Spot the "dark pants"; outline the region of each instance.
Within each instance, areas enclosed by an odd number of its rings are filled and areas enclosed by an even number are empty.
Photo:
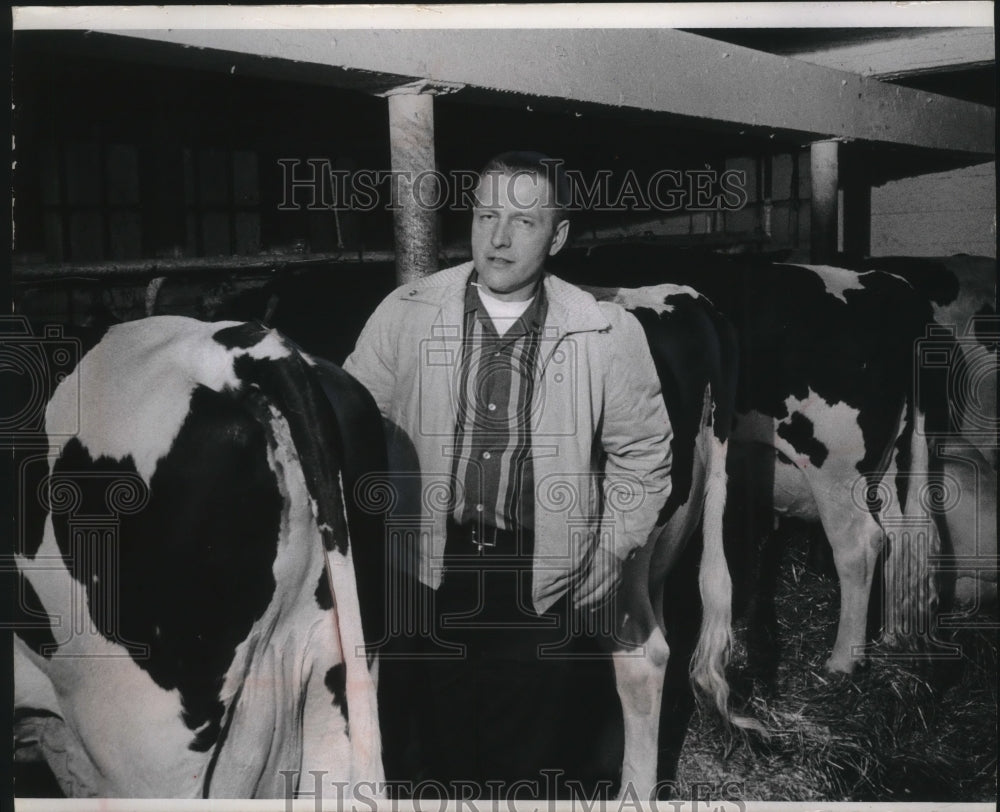
[[[497,534],[497,546],[479,551],[466,534],[459,530],[449,533],[444,580],[434,598],[435,639],[426,641],[420,664],[427,691],[421,728],[427,777],[444,784],[452,796],[455,781],[472,782],[484,788],[481,795],[502,795],[514,781],[539,781],[537,793],[546,794],[543,769],[563,769],[565,765],[568,684],[572,678],[569,661],[557,651],[545,652],[546,647],[560,648],[567,635],[565,598],[539,618],[531,603],[531,538],[524,538],[519,545],[512,534]],[[503,782],[506,788],[486,787],[486,782]],[[532,791],[522,786],[520,797],[531,796]]]
[[[406,617],[429,617],[431,626],[393,634],[381,653],[379,697],[385,767],[392,797],[468,795],[455,781],[474,782],[480,789],[477,797],[504,797],[512,788],[519,799],[534,794],[526,785],[510,786],[518,780],[538,781],[537,794],[547,797],[569,798],[570,782],[577,782],[588,799],[606,782],[609,788],[621,769],[622,723],[611,663],[595,639],[580,634],[567,641],[567,600],[561,600],[541,619],[531,610],[531,538],[519,549],[484,550],[481,555],[468,539],[455,532],[449,539],[446,577],[437,593],[411,578],[399,592],[408,602]],[[566,768],[562,781],[553,791],[553,777],[540,772]],[[555,644],[558,653],[540,653],[538,647]],[[572,658],[557,658],[568,651]]]

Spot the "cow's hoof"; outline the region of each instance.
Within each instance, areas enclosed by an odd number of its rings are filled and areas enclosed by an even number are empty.
[[[829,658],[825,664],[825,670],[831,673],[849,675],[853,673],[857,665],[857,661],[849,657],[839,657],[835,655]]]

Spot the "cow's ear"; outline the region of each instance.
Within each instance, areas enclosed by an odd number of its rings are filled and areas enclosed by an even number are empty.
[[[568,237],[570,223],[568,219],[562,219],[557,225],[550,244],[549,255],[553,257],[565,244]]]

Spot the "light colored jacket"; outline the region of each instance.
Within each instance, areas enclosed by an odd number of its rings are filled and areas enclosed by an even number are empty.
[[[623,559],[645,542],[670,491],[670,425],[656,371],[640,324],[619,305],[597,301],[588,293],[547,273],[542,277],[548,304],[538,355],[531,420],[531,452],[536,497],[532,603],[540,614],[570,589],[598,544]],[[469,261],[398,288],[381,303],[367,323],[344,367],[370,390],[386,422],[391,487],[368,501],[389,500],[390,549],[398,567],[415,567],[422,582],[436,589],[442,577],[456,413],[456,371],[460,357],[465,288],[474,265]]]

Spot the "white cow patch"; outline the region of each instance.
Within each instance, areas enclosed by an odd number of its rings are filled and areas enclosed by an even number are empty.
[[[669,284],[634,288],[587,288],[598,300],[615,302],[628,310],[643,308],[653,310],[656,314],[673,313],[674,307],[667,302],[668,298],[685,295],[695,299],[700,298],[700,294],[692,288],[688,286]]]
[[[275,333],[271,330],[264,339],[246,350],[246,354],[255,359],[277,360],[287,357],[291,354],[290,348],[281,342]]]
[[[858,420],[860,411],[842,402],[829,403],[810,388],[807,397],[801,400],[793,395],[786,398],[785,404],[790,416],[798,413],[809,419],[813,426],[813,436],[828,449],[835,451],[837,457],[855,461],[863,459],[865,455],[864,439]],[[775,435],[774,445],[802,468],[811,465],[807,455],[800,454],[786,441]]]
[[[162,316],[117,325],[109,330],[101,342],[83,358],[77,368],[56,390],[46,410],[46,432],[53,438],[51,453],[57,455],[78,423],[77,438],[95,459],[102,455],[119,461],[131,454],[139,474],[148,485],[159,460],[168,453],[188,413],[191,393],[198,384],[216,391],[239,384],[232,365],[237,356],[247,354],[254,358],[281,358],[289,352],[273,334],[251,348],[230,350],[210,338],[221,329],[241,324],[237,322],[206,323],[184,317]]]
[[[796,265],[791,267],[801,267],[815,272],[823,282],[827,293],[846,303],[846,298],[844,294],[847,290],[863,290],[864,286],[861,281],[860,274],[846,269],[823,265]]]

